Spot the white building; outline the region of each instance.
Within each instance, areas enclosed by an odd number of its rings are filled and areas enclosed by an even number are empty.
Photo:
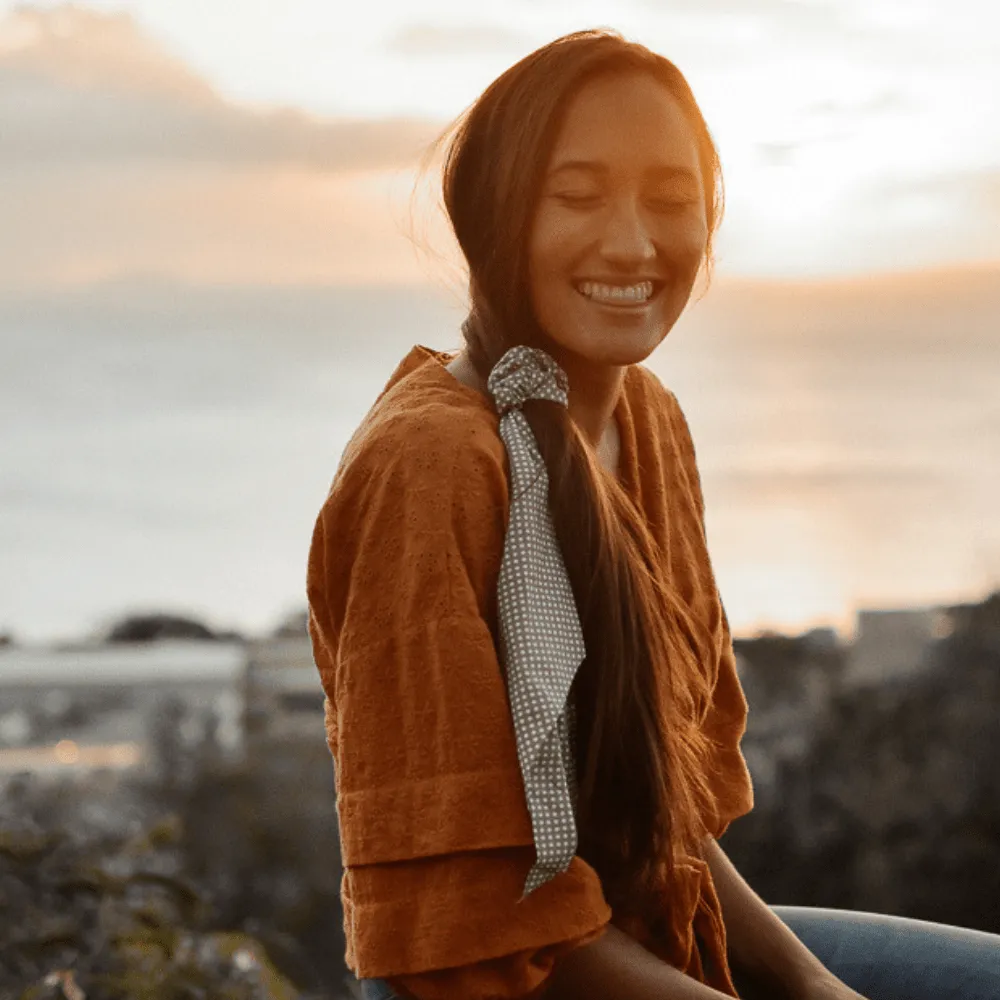
[[[0,648],[0,772],[14,770],[63,770],[84,767],[132,767],[146,760],[156,725],[175,719],[180,743],[194,745],[211,729],[216,747],[228,757],[240,757],[243,749],[244,682],[247,658],[244,643],[171,639],[139,643],[119,643],[60,648]]]
[[[950,628],[950,618],[946,610],[938,607],[878,610],[860,610],[857,616],[856,638],[849,651],[843,681],[847,686],[861,686],[912,677],[930,666],[930,655],[936,642],[947,635]]]
[[[248,738],[272,741],[295,740],[324,740],[323,713],[324,694],[318,670],[314,662],[310,637],[306,636],[275,638],[251,642],[247,646],[246,698]]]

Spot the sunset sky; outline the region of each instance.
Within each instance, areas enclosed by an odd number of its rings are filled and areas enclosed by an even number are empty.
[[[841,275],[1000,259],[1000,128],[1000,7],[988,0],[620,0],[616,3],[507,0],[478,16],[456,0],[356,3],[301,0],[234,5],[215,0],[95,0],[84,5],[0,2],[0,176],[0,215],[14,223],[0,229],[0,289],[84,283],[133,272],[169,274],[197,282],[296,282],[426,281],[427,269],[405,238],[413,162],[427,141],[510,63],[558,34],[585,26],[610,25],[668,55],[687,73],[721,149],[727,187],[727,215],[719,240],[719,275],[786,277]],[[417,217],[432,248],[448,250],[428,210]]]
[[[0,411],[0,550],[8,556],[0,582],[0,625],[40,636],[91,622],[133,600],[151,607],[187,605],[235,627],[255,628],[301,598],[307,533],[344,445],[403,351],[415,342],[457,347],[464,281],[435,203],[433,170],[413,197],[418,161],[432,139],[509,64],[558,35],[585,27],[610,26],[672,58],[688,78],[720,149],[727,194],[712,288],[684,314],[649,364],[680,396],[697,441],[714,562],[733,626],[794,628],[830,620],[847,631],[856,607],[967,599],[1000,582],[1000,381],[1000,6],[992,0],[502,0],[477,12],[466,2],[365,0],[95,0],[74,4],[0,2]]]

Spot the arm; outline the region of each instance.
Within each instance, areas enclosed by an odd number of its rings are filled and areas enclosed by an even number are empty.
[[[740,876],[717,842],[731,821],[749,812],[753,805],[752,782],[739,746],[745,729],[748,706],[738,678],[730,628],[718,591],[707,550],[704,499],[691,431],[676,396],[656,381],[664,396],[681,473],[674,482],[682,495],[686,488],[694,510],[692,531],[678,533],[682,544],[674,546],[682,573],[688,565],[701,567],[701,576],[691,587],[699,597],[702,620],[715,638],[718,668],[711,704],[703,723],[706,734],[717,749],[716,762],[709,775],[717,805],[716,814],[707,820],[709,835],[704,853],[722,909],[727,936],[730,965],[753,978],[767,1000],[865,1000],[830,973]]]
[[[428,406],[421,411],[420,448],[415,447],[412,421],[398,419],[379,425],[350,450],[316,522],[306,578],[314,655],[326,697],[326,734],[335,768],[347,963],[360,978],[388,978],[397,994],[425,1000],[493,1000],[524,997],[543,984],[561,953],[591,940],[611,917],[597,873],[577,856],[565,870],[521,901],[525,878],[534,859],[533,839],[502,673],[490,628],[504,537],[506,502],[502,442]]]
[[[706,986],[659,959],[628,935],[610,923],[597,940],[576,949],[557,962],[544,996],[545,1000],[726,1000],[726,995]]]
[[[731,965],[749,975],[766,991],[764,995],[795,1000],[851,1000],[861,997],[831,974],[745,881],[714,838],[707,838],[705,855],[723,912]]]

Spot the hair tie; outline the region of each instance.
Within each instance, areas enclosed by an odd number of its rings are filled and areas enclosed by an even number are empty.
[[[521,898],[568,868],[577,848],[576,806],[577,792],[573,751],[575,712],[569,693],[576,672],[586,653],[578,611],[549,511],[547,470],[529,424],[520,408],[527,399],[545,399],[568,407],[568,378],[561,368],[545,351],[521,345],[509,349],[491,371],[486,385],[501,415],[499,430],[508,452],[511,480],[509,517],[498,584],[499,631],[519,760],[536,849],[536,861],[529,871]]]

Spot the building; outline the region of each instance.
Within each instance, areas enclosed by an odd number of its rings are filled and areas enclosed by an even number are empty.
[[[223,756],[237,760],[243,753],[244,682],[247,658],[244,643],[169,639],[140,643],[115,643],[54,649],[9,647],[0,648],[0,772],[15,770],[69,770],[82,768],[156,766],[154,745],[165,733],[183,748],[209,739]]]
[[[922,672],[932,664],[930,658],[935,643],[946,636],[952,627],[947,611],[937,607],[906,609],[869,609],[858,611],[856,637],[849,651],[843,682],[848,686],[862,686],[896,680],[902,680]]]
[[[306,635],[271,638],[248,643],[245,695],[248,740],[254,741],[280,742],[306,739],[324,741],[323,712],[324,693],[314,661],[310,638]]]

